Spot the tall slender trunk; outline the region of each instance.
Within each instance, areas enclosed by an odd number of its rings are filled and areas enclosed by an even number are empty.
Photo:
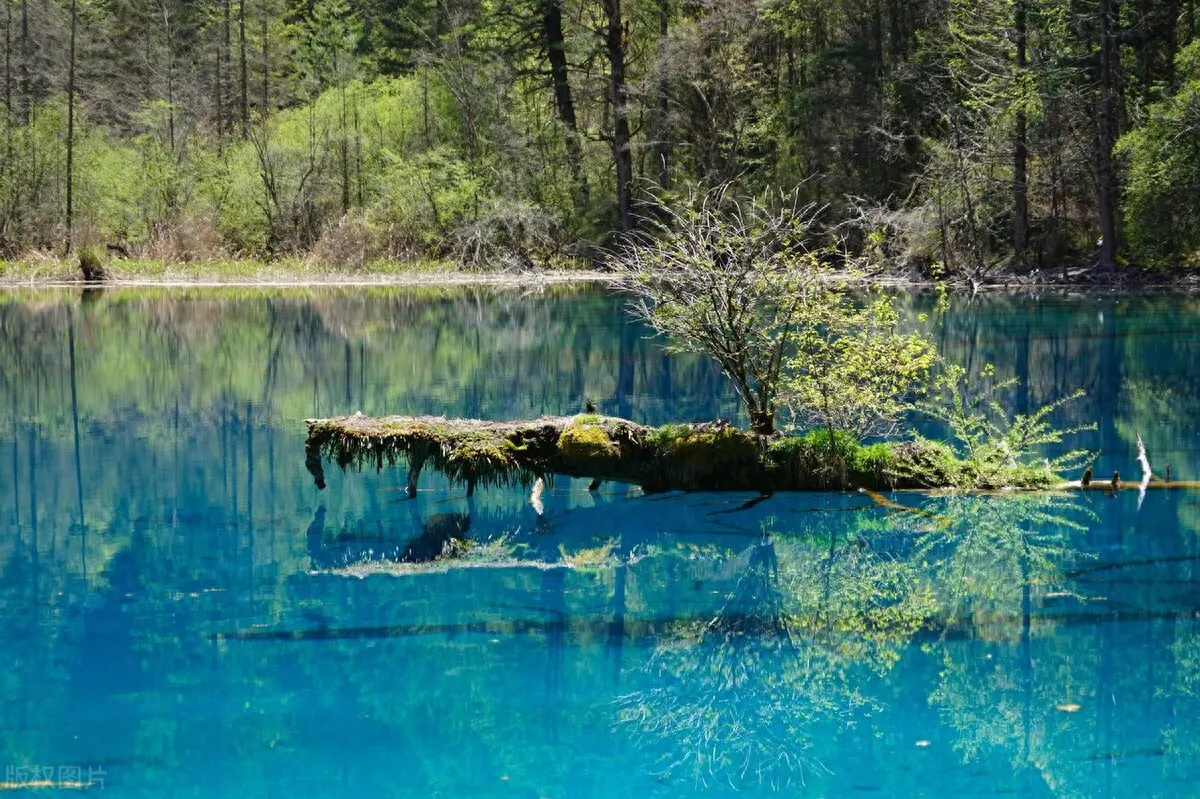
[[[1022,263],[1026,257],[1028,230],[1028,162],[1027,117],[1024,93],[1024,82],[1027,63],[1027,11],[1026,0],[1014,0],[1014,26],[1016,50],[1015,59],[1016,75],[1023,88],[1015,118],[1014,149],[1013,199],[1014,206],[1013,245],[1016,257]]]
[[[218,155],[223,153],[224,117],[223,90],[222,45],[219,35],[216,40],[215,57],[214,94],[214,100]]]
[[[892,0],[889,4],[889,21],[890,25],[889,50],[894,62],[899,61],[904,51],[904,44],[900,4],[899,0]]]
[[[349,158],[348,121],[347,107],[346,86],[344,82],[339,86],[340,104],[341,152],[340,151],[342,185],[341,187],[342,215],[348,214],[351,202]]]
[[[1115,35],[1118,21],[1115,0],[1100,0],[1100,71],[1101,105],[1098,122],[1098,154],[1097,164],[1099,196],[1099,217],[1101,240],[1099,256],[1100,265],[1107,268],[1114,267],[1118,248],[1116,216],[1116,181],[1114,173],[1112,154],[1117,132],[1116,73],[1118,66],[1118,46]]]
[[[265,125],[265,120],[270,110],[270,92],[271,56],[269,42],[269,28],[270,18],[269,11],[264,1],[261,22],[263,71],[262,72],[262,101],[261,114]]]
[[[428,66],[422,67],[422,131],[425,149],[430,148],[431,144],[430,117],[429,94],[429,83]]]
[[[557,113],[564,129],[564,141],[577,197],[577,204],[581,206],[587,203],[589,192],[583,165],[582,149],[578,133],[576,112],[570,83],[564,36],[562,0],[541,0],[542,36],[547,52]]]
[[[1150,99],[1154,73],[1155,52],[1157,41],[1154,30],[1156,15],[1150,11],[1150,0],[1138,0],[1136,29],[1139,33],[1139,39],[1136,56],[1141,80],[1141,94],[1143,103],[1148,103]]]
[[[170,12],[165,2],[163,8],[164,36],[166,47],[166,72],[168,128],[168,136],[171,152],[175,153],[176,146],[175,123],[175,104],[174,65],[175,58],[174,41]]]
[[[222,44],[227,72],[232,64],[231,14],[230,0],[222,0],[223,23]],[[232,108],[232,100],[229,96],[228,75],[219,76],[219,86],[218,90],[221,94],[223,103],[227,110],[226,129],[231,132],[234,127],[234,120],[235,113]]]
[[[70,15],[68,80],[67,92],[68,96],[65,209],[66,239],[66,251],[70,252],[73,242],[73,225],[74,217],[73,194],[74,185],[73,176],[75,113],[76,36],[77,32],[77,0],[71,0]]]
[[[1168,0],[1166,13],[1165,38],[1166,53],[1164,58],[1165,82],[1169,94],[1174,94],[1177,88],[1176,81],[1175,62],[1178,51],[1178,24],[1180,16],[1180,0]]]
[[[12,0],[5,0],[5,60],[4,64],[5,76],[5,102],[8,137],[8,154],[11,155],[11,129],[13,121],[12,88],[11,53],[12,5]]]
[[[5,62],[4,66],[5,78],[5,154],[3,165],[5,171],[11,168],[11,161],[14,153],[13,138],[14,119],[13,112],[11,52],[12,48],[12,0],[5,0]],[[7,227],[10,220],[7,214],[0,222],[0,242],[7,238]]]
[[[660,64],[660,77],[658,85],[658,115],[659,129],[657,134],[658,142],[656,156],[659,188],[663,191],[669,190],[670,184],[669,160],[670,156],[669,84],[666,76],[665,65]],[[669,24],[669,0],[659,0],[659,21],[660,59],[668,44]]]
[[[881,0],[872,0],[870,25],[871,29],[872,49],[876,77],[882,80],[885,69],[884,46],[884,27]]]
[[[246,30],[245,25],[246,4],[245,0],[239,0],[239,18],[240,84],[240,93],[242,124],[242,138],[248,136],[250,119],[249,110],[249,99]]]
[[[142,83],[142,94],[141,98],[143,102],[151,100],[154,96],[153,89],[153,80],[155,76],[153,49],[153,36],[149,17],[138,19],[139,24],[145,22],[145,29],[142,36],[143,50],[143,67],[141,71]]]
[[[29,0],[22,0],[21,4],[20,67],[21,121],[27,127],[31,118],[30,83],[30,75],[29,64],[30,60],[29,37],[28,4]]]
[[[631,202],[633,175],[630,127],[628,117],[628,102],[625,78],[625,58],[624,25],[621,8],[621,0],[604,0],[604,7],[607,19],[606,50],[610,65],[610,90],[614,121],[613,125],[612,146],[616,170],[617,210],[622,232],[629,232],[633,226]]]
[[[365,207],[365,198],[363,172],[362,142],[357,93],[353,105],[353,115],[355,150],[355,163],[357,190],[357,200],[360,208]]]

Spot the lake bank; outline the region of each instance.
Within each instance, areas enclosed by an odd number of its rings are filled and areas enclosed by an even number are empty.
[[[590,267],[518,271],[492,271],[466,270],[446,261],[380,262],[361,267],[328,266],[302,258],[266,262],[250,259],[186,262],[122,259],[106,264],[106,280],[86,282],[74,262],[49,258],[42,260],[0,261],[0,289],[25,286],[48,287],[171,287],[190,288],[227,287],[402,286],[435,284],[526,285],[530,283],[611,282],[616,278],[609,272]],[[1185,269],[1163,272],[1127,267],[1105,272],[1093,266],[1078,266],[1066,270],[1052,269],[996,274],[983,283],[946,282],[951,293],[1064,291],[1138,291],[1155,290],[1200,291],[1200,272]],[[942,283],[921,275],[871,271],[852,278],[874,286],[920,289],[937,287]]]
[[[87,287],[91,286],[152,287],[296,286],[397,286],[431,284],[477,284],[500,285],[531,282],[603,281],[612,279],[606,273],[585,269],[557,269],[515,273],[502,271],[491,272],[469,271],[441,261],[401,262],[382,262],[359,268],[325,266],[306,259],[290,259],[273,262],[244,259],[174,263],[161,261],[117,260],[105,265],[107,276],[103,281],[86,281],[73,263],[60,259],[49,259],[42,261],[0,261],[0,288],[28,286],[49,287]]]

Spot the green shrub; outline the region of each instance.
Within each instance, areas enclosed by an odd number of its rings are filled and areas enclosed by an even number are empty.
[[[1122,207],[1125,237],[1135,258],[1145,264],[1162,267],[1200,262],[1200,140],[1196,132],[1200,124],[1200,40],[1181,51],[1176,60],[1176,71],[1182,84],[1178,92],[1146,107],[1143,123],[1120,138],[1115,152],[1123,159],[1127,173]]]
[[[883,443],[863,445],[851,433],[835,430],[832,437],[827,429],[817,429],[802,435],[778,439],[770,444],[765,455],[767,468],[777,474],[786,484],[816,488],[833,487],[878,486],[884,483],[891,471],[893,460],[892,449],[894,445]]]
[[[1075,449],[1048,459],[1044,454],[1044,448],[1061,444],[1066,436],[1096,428],[1095,423],[1061,430],[1050,425],[1050,417],[1067,403],[1080,399],[1085,392],[1079,391],[1047,404],[1028,414],[1009,414],[998,398],[1016,385],[1017,379],[995,381],[992,367],[985,368],[980,386],[968,385],[966,371],[960,366],[950,366],[939,381],[941,395],[937,400],[921,403],[920,409],[932,418],[946,425],[953,437],[956,446],[936,445],[947,453],[938,454],[925,442],[921,455],[921,464],[932,469],[940,462],[945,468],[943,485],[977,488],[1028,487],[1052,484],[1061,480],[1057,474],[1076,471],[1092,458],[1092,452]],[[947,458],[961,465],[954,471],[946,464]]]

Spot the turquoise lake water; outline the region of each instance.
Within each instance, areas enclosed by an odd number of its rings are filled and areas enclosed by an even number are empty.
[[[590,396],[603,411],[651,423],[737,417],[737,403],[716,369],[694,358],[668,356],[622,313],[621,300],[594,289],[499,291],[460,288],[356,292],[12,292],[0,296],[0,757],[5,782],[89,780],[102,797],[684,797],[781,794],[792,796],[1186,796],[1200,783],[1200,492],[956,498],[892,497],[922,512],[883,510],[859,494],[776,495],[758,504],[739,494],[652,495],[609,484],[593,496],[582,481],[556,480],[539,521],[524,491],[482,490],[472,500],[427,475],[415,500],[405,498],[403,470],[344,474],[328,466],[329,488],[318,493],[304,467],[304,418],[344,413],[437,413],[501,419],[576,412]],[[1157,471],[1169,464],[1176,479],[1200,479],[1200,301],[1176,297],[988,297],[958,302],[934,322],[943,354],[977,372],[988,362],[1025,380],[1009,401],[1026,410],[1081,387],[1089,393],[1058,420],[1099,425],[1073,442],[1099,451],[1097,473],[1135,476],[1139,433]],[[459,562],[394,564],[439,547],[449,534],[474,542]],[[905,301],[914,315],[932,301]]]

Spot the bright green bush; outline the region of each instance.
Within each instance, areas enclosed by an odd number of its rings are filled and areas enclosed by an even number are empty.
[[[1158,267],[1200,263],[1200,40],[1186,47],[1177,57],[1176,68],[1181,87],[1175,94],[1147,107],[1142,124],[1124,135],[1118,142],[1117,152],[1123,159],[1126,170],[1123,210],[1124,214],[1124,234],[1132,256],[1139,262]]]

